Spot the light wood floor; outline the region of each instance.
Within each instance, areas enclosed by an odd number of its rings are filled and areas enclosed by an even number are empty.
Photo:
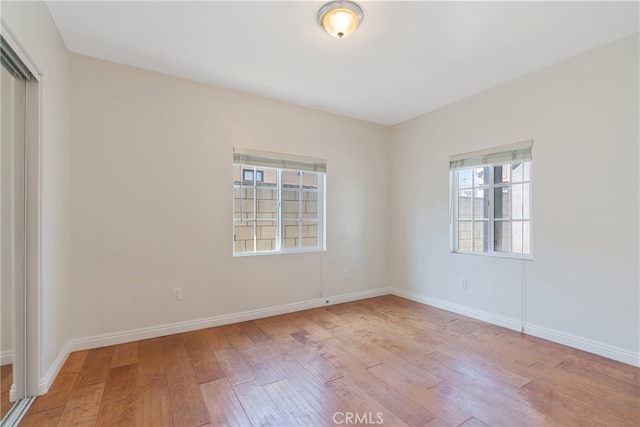
[[[624,364],[395,297],[387,296],[231,325],[71,354],[48,394],[37,399],[21,426],[212,426],[233,425],[314,426],[377,423],[393,426],[506,426],[579,425],[640,426],[639,369]]]
[[[4,417],[9,410],[13,404],[9,401],[10,395],[10,388],[13,382],[12,375],[12,365],[8,364],[0,367],[0,420]]]

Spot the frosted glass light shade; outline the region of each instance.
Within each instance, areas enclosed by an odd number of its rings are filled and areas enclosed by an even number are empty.
[[[361,8],[355,3],[348,1],[334,1],[324,5],[319,11],[318,16],[318,23],[332,36],[340,39],[347,37],[353,33],[362,20],[363,16]]]

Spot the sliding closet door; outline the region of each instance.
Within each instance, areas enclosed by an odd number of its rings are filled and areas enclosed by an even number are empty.
[[[1,138],[0,155],[0,247],[1,251],[0,272],[0,313],[1,319],[0,334],[1,406],[2,418],[8,412],[13,402],[26,397],[25,388],[25,288],[25,204],[26,94],[27,80],[3,53],[0,81],[1,112],[0,129]]]

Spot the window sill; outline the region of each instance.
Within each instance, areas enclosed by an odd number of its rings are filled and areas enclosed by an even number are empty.
[[[513,253],[491,252],[477,252],[455,251],[450,251],[450,253],[454,254],[471,255],[488,257],[499,258],[512,259],[516,260],[533,261],[533,254],[519,254]]]
[[[257,252],[237,253],[233,253],[233,258],[240,258],[257,256],[274,255],[284,255],[297,254],[314,253],[325,252],[325,249],[317,248],[310,248],[308,249],[302,249],[279,251],[267,251]]]

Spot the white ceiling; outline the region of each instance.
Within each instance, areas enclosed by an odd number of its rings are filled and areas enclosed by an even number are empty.
[[[311,1],[278,2],[274,1],[138,2],[55,1],[47,4],[69,49],[74,52],[255,94],[386,125],[395,124],[595,47],[639,31],[639,2],[441,2],[359,1],[364,13],[364,21],[351,37],[341,40],[330,37],[316,23],[317,11],[325,2]]]

